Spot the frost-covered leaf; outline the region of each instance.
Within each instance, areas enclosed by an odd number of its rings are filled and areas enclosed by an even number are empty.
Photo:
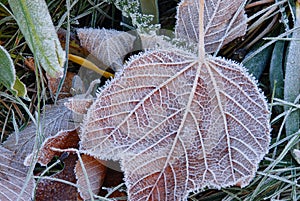
[[[82,151],[102,159],[121,160],[125,174],[130,200],[178,200],[186,198],[188,192],[206,187],[218,188],[233,185],[246,186],[254,176],[258,163],[268,150],[269,136],[268,112],[266,103],[252,78],[246,73],[244,68],[230,61],[215,57],[207,57],[204,63],[198,63],[196,55],[190,54],[177,50],[148,52],[130,62],[124,71],[123,75],[113,80],[108,87],[104,89],[97,100],[90,108],[82,127],[81,142]]]
[[[142,49],[144,50],[149,49],[164,49],[171,48],[173,45],[168,41],[166,41],[170,39],[165,36],[153,34],[140,34],[139,36],[141,40],[142,45]]]
[[[113,68],[114,71],[119,71],[122,69],[124,56],[132,51],[134,41],[135,37],[125,32],[113,30],[103,29],[105,28],[99,29],[87,28],[89,29],[77,29],[78,38],[79,38],[81,45],[94,55],[98,59],[106,65]]]
[[[88,178],[85,177],[82,167],[79,161],[78,160],[75,167],[75,171],[77,180],[77,184],[79,187],[78,192],[79,190],[80,195],[84,200],[88,200],[91,199],[88,189],[90,188],[92,193],[94,194],[98,194],[104,181],[104,179],[106,175],[106,167],[104,162],[98,160],[93,157],[86,155],[82,155],[81,158],[85,169],[88,176]],[[89,186],[87,183],[86,179],[88,179],[89,183]]]
[[[179,7],[179,14],[177,26],[177,33],[179,37],[186,38],[187,32],[195,30],[193,42],[199,43],[195,46],[197,54],[176,48],[172,49],[147,51],[131,59],[125,67],[124,71],[103,88],[97,99],[89,109],[82,125],[80,137],[80,152],[102,159],[120,160],[124,171],[129,200],[186,200],[189,192],[207,188],[219,188],[234,185],[242,187],[246,186],[254,176],[260,161],[267,152],[270,139],[269,111],[264,97],[256,85],[256,81],[248,74],[243,66],[223,58],[208,55],[207,53],[216,51],[221,44],[226,43],[237,35],[229,33],[237,27],[238,20],[234,22],[234,28],[228,28],[228,24],[236,11],[227,10],[229,6],[241,6],[236,1],[234,5],[229,1],[189,1],[183,0]],[[200,16],[198,21],[189,16]],[[221,36],[212,34],[220,31]],[[220,5],[210,6],[212,2]],[[216,23],[221,27],[214,27]]]
[[[34,1],[30,0],[9,0],[9,4],[13,12],[15,18],[31,50],[35,55],[38,59],[42,66],[50,76],[54,77],[58,77],[62,75],[65,58],[65,53],[62,48],[59,41],[49,13],[46,2],[43,0],[38,0]]]
[[[217,51],[221,47],[236,38],[244,35],[246,31],[247,25],[246,15],[244,13],[244,9],[239,9],[243,4],[244,0],[225,1],[223,0],[212,0],[208,1],[206,0],[204,6],[204,33],[205,49],[207,53],[211,53]],[[199,8],[200,0],[182,0],[178,8],[177,15],[177,23],[175,29],[176,37],[187,40],[190,43],[199,43]]]
[[[78,146],[79,139],[77,131],[75,129],[73,130],[63,130],[57,133],[56,135],[48,137],[43,143],[40,149],[38,157],[38,162],[42,165],[46,166],[51,161],[54,156],[58,156],[61,155],[61,152],[53,151],[52,148],[61,149],[73,148],[77,148]]]
[[[33,196],[34,186],[34,178],[29,179],[29,182],[25,183],[27,175],[29,168],[24,166],[22,161],[15,158],[15,153],[1,146],[0,147],[0,201],[16,201],[14,200],[26,201],[30,200]],[[26,190],[21,194],[23,188]]]
[[[41,119],[42,133],[40,133],[40,136],[47,137],[55,135],[62,130],[67,130],[74,129],[75,125],[73,121],[73,115],[71,111],[66,108],[63,104],[65,100],[61,100],[57,105],[48,105],[43,108],[44,113]],[[14,152],[18,156],[18,160],[23,161],[27,156],[29,154],[33,151],[34,144],[37,131],[36,132],[36,127],[33,123],[23,130],[19,132],[17,138],[13,132],[3,144],[4,147]],[[15,140],[18,139],[18,141]]]

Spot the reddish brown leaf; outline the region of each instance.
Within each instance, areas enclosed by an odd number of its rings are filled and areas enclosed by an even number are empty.
[[[218,188],[238,184],[246,186],[254,176],[258,163],[268,150],[270,128],[268,121],[269,113],[264,99],[252,78],[246,73],[244,68],[232,62],[216,57],[207,57],[204,63],[197,62],[197,56],[174,49],[169,51],[158,51],[148,52],[131,61],[126,68],[122,76],[115,79],[102,92],[96,101],[90,108],[83,124],[81,136],[81,148],[83,152],[90,154],[101,159],[121,160],[131,200],[180,200],[186,197],[189,191],[211,187]]]
[[[38,201],[58,201],[77,200],[78,195],[77,188],[68,184],[48,179],[41,179],[38,184],[37,187],[35,195],[35,200]],[[64,163],[64,168],[62,171],[51,176],[51,178],[55,178],[64,180],[75,184],[76,182],[76,177],[74,172],[74,168],[77,160],[77,155],[75,154],[71,154],[63,161]]]
[[[89,98],[82,98],[78,97],[77,99],[76,97],[74,98],[69,99],[69,101],[65,102],[65,104],[64,105],[69,109],[76,113],[81,114],[86,114],[88,109],[91,105],[93,103],[93,99]]]
[[[25,58],[24,62],[25,66],[31,70],[31,71],[35,71],[35,69],[34,58],[32,57],[29,57]]]
[[[66,131],[62,131],[58,132],[55,136],[52,136],[46,139],[42,145],[39,154],[38,162],[42,165],[46,166],[52,159],[55,156],[59,156],[62,154],[61,152],[53,151],[52,148],[62,149],[73,148],[78,148],[79,138],[77,131],[75,129],[73,130]]]
[[[242,65],[233,62],[222,58],[208,55],[208,53],[215,52],[224,44],[245,33],[245,18],[243,9],[238,10],[242,1],[222,1],[218,0],[208,1],[183,0],[179,7],[176,30],[177,36],[195,44],[194,53],[176,48],[164,50],[149,51],[135,57],[127,64],[123,71],[102,90],[97,99],[89,109],[82,125],[80,137],[81,152],[91,155],[100,159],[120,160],[124,172],[129,200],[186,200],[189,193],[206,187],[219,188],[233,185],[246,186],[254,176],[260,161],[267,152],[270,139],[269,113],[265,99],[256,85],[256,81],[248,74]]]
[[[92,193],[97,195],[100,191],[103,182],[106,175],[106,167],[104,161],[102,161],[98,160],[93,157],[86,155],[82,155],[81,157],[88,176],[88,178],[85,177],[82,167],[79,161],[77,161],[76,165],[75,170],[77,181],[77,183],[79,187],[78,191],[80,192],[80,196],[85,200],[89,200],[91,198],[88,189],[90,188]],[[86,180],[87,179],[88,179],[89,182],[89,186]]]

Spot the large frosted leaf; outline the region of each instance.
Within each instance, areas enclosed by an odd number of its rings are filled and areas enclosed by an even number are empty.
[[[97,100],[90,108],[82,127],[81,142],[82,151],[102,159],[108,159],[121,160],[131,200],[178,200],[186,198],[188,191],[210,187],[218,188],[233,185],[246,186],[253,177],[259,162],[268,150],[269,136],[268,112],[266,103],[255,82],[245,71],[243,67],[225,59],[209,56],[203,63],[199,62],[197,56],[177,50],[148,52],[140,56],[129,63],[122,76],[115,79],[104,89]]]
[[[59,41],[49,13],[46,2],[43,0],[9,0],[9,4],[13,12],[15,18],[30,48],[35,55],[38,59],[42,66],[51,77],[57,77],[62,75],[65,58],[65,53],[62,48]]]
[[[211,53],[217,51],[221,47],[236,38],[244,35],[246,31],[247,26],[246,21],[246,17],[244,13],[244,9],[239,9],[245,0],[223,1],[225,0],[210,0],[205,2],[204,7],[204,14],[203,18],[204,26],[204,33],[205,49],[207,53]],[[200,8],[199,4],[200,0],[182,0],[178,8],[177,15],[177,22],[175,30],[176,36],[177,38],[186,39],[190,43],[199,43],[199,18]]]
[[[225,59],[208,55],[238,35],[230,34],[239,20],[233,23],[233,27],[228,26],[239,6],[239,2],[223,1],[189,1],[183,0],[179,7],[178,21],[176,29],[178,38],[186,39],[195,44],[197,54],[182,50],[176,49],[149,51],[134,58],[128,63],[123,72],[103,88],[97,99],[89,108],[81,129],[81,151],[100,159],[120,160],[125,174],[125,179],[128,190],[129,200],[186,200],[189,192],[198,190],[206,187],[219,188],[234,185],[242,187],[246,186],[254,176],[259,162],[267,152],[270,139],[269,113],[265,99],[256,85],[256,81],[251,77],[241,65]],[[232,10],[227,8],[231,6],[236,9]]]

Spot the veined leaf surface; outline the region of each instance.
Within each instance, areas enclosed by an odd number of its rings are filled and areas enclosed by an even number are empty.
[[[258,163],[268,150],[269,138],[268,111],[264,98],[259,91],[255,83],[242,67],[230,61],[214,57],[207,57],[204,63],[198,63],[196,55],[190,55],[178,50],[171,51],[148,52],[129,63],[123,75],[110,83],[90,109],[85,120],[81,137],[81,147],[83,151],[99,158],[106,159],[122,160],[130,196],[132,200],[177,200],[187,196],[187,192],[208,186],[218,188],[238,184],[242,186],[247,185],[254,175]]]
[[[269,113],[265,99],[256,85],[256,81],[251,77],[241,65],[225,59],[208,55],[207,52],[216,51],[215,47],[208,49],[207,45],[209,41],[219,41],[217,36],[214,40],[210,40],[205,28],[205,12],[215,12],[207,9],[206,3],[211,1],[182,1],[181,5],[187,5],[191,14],[181,16],[178,20],[186,21],[198,11],[199,22],[190,21],[193,29],[198,30],[197,49],[197,54],[176,48],[167,50],[148,51],[131,59],[124,69],[124,72],[113,80],[102,90],[97,99],[89,109],[82,126],[81,135],[81,151],[100,159],[120,160],[125,174],[125,179],[128,190],[129,200],[186,200],[189,192],[209,187],[218,188],[234,185],[244,187],[250,182],[256,171],[259,162],[268,150],[270,138]]]
[[[25,184],[26,179],[28,170],[28,167],[25,167],[21,161],[15,158],[15,153],[1,146],[0,147],[0,200],[7,201],[13,201],[17,200],[24,201],[31,200],[34,190],[34,179],[30,178],[27,184]],[[24,193],[22,191],[24,187]]]
[[[231,1],[225,0],[211,0],[209,1],[205,1],[204,7],[203,18],[203,22],[205,47],[206,53],[211,53],[217,51],[221,47],[230,42],[236,38],[242,36],[246,33],[247,26],[246,22],[247,18],[245,14],[244,9],[241,9],[243,4],[244,0],[237,0]],[[176,37],[187,40],[190,43],[199,43],[199,18],[200,8],[199,4],[200,0],[185,0],[180,3],[178,8],[177,17],[177,23],[175,29]]]

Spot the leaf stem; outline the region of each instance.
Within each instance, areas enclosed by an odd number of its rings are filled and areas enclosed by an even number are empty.
[[[114,75],[113,74],[106,71],[100,69],[93,63],[83,58],[72,54],[68,54],[68,59],[74,62],[83,66],[88,69],[92,70],[98,73],[106,78],[114,77]]]
[[[199,34],[198,39],[199,37],[198,50],[198,55],[200,63],[202,63],[204,62],[205,54],[204,37],[204,6],[204,0],[200,0],[199,11]]]

